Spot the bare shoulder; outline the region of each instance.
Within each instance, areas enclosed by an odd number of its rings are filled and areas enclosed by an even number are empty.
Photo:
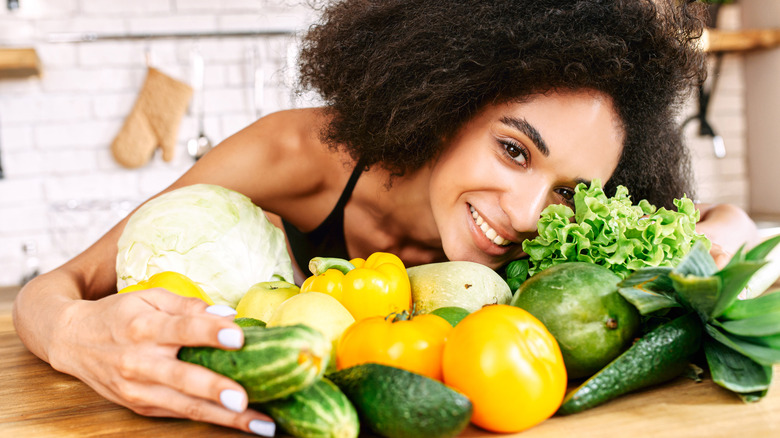
[[[323,218],[327,215],[326,211],[335,201],[352,168],[351,161],[346,154],[334,151],[321,141],[320,135],[329,118],[321,108],[307,108],[276,112],[262,118],[228,138],[196,163],[172,188],[197,183],[208,183],[220,185],[245,194],[265,210],[293,220],[306,227],[298,218],[304,206],[312,213],[306,217]]]

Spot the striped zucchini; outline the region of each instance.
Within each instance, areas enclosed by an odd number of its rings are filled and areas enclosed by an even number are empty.
[[[242,327],[245,339],[243,348],[236,350],[226,350],[210,347],[184,347],[180,349],[178,356],[181,360],[203,366],[234,380],[245,388],[250,402],[263,402],[288,395],[312,385],[323,376],[331,355],[331,342],[315,329],[300,324],[289,326],[269,328],[259,327]]]
[[[353,405],[340,389],[328,379],[324,378],[306,388],[296,392],[286,397],[272,400],[252,407],[266,413],[273,418],[278,426],[287,433],[297,438],[356,438],[359,433],[359,425],[357,413]]]

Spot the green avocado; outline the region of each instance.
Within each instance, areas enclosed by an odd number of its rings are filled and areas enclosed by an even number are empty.
[[[469,423],[473,408],[470,401],[467,397],[437,381],[421,375],[397,368],[373,363],[367,363],[340,370],[326,376],[341,389],[357,410],[361,424],[380,436],[391,438],[440,438],[457,436]]]

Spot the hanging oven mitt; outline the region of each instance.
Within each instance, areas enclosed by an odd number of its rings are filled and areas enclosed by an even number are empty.
[[[148,163],[157,147],[162,148],[162,157],[164,161],[171,161],[173,157],[181,121],[194,91],[190,86],[167,75],[149,66],[145,81],[138,97],[131,111],[113,142],[111,147],[114,158],[123,166],[129,168],[136,168]]]

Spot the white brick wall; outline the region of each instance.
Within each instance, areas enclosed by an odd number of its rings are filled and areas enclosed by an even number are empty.
[[[196,43],[205,61],[206,134],[217,143],[251,122],[251,74],[247,70],[249,52],[262,53],[265,73],[264,113],[293,105],[304,105],[312,101],[291,101],[291,94],[284,84],[290,73],[283,71],[290,42],[289,38],[219,38],[194,40],[113,41],[49,44],[49,34],[67,32],[94,32],[99,33],[276,30],[304,30],[317,15],[300,0],[36,0],[21,3],[22,9],[12,13],[0,7],[0,45],[35,46],[45,68],[42,78],[0,80],[0,156],[6,176],[0,182],[0,285],[16,284],[21,277],[23,264],[22,243],[30,241],[37,243],[42,270],[50,270],[83,249],[124,215],[128,205],[135,205],[170,184],[193,163],[185,149],[186,140],[197,133],[197,121],[189,111],[180,128],[177,154],[173,162],[165,164],[157,154],[149,164],[138,170],[123,169],[113,159],[108,148],[134,102],[145,76],[145,53],[150,53],[153,65],[185,82],[190,80],[190,54]],[[695,122],[686,130],[693,153],[700,200],[710,202],[728,201],[746,207],[744,92],[741,56],[727,55],[710,109],[710,121],[725,139],[728,156],[722,160],[715,159],[709,139],[697,138]],[[738,26],[739,6],[724,7],[720,24]],[[65,209],[69,201],[74,205],[71,210]]]
[[[183,81],[190,82],[190,55],[196,44],[205,60],[205,131],[215,144],[255,120],[251,113],[252,76],[248,71],[248,53],[261,52],[265,78],[264,113],[290,106],[290,93],[283,80],[288,47],[296,41],[292,38],[222,38],[97,41],[90,43],[50,43],[51,34],[77,32],[109,34],[283,30],[301,31],[317,16],[303,1],[283,0],[39,0],[20,3],[22,8],[14,13],[0,7],[0,46],[35,46],[44,68],[41,78],[0,79],[0,152],[5,178],[0,181],[0,286],[18,284],[25,264],[21,246],[26,242],[36,243],[42,271],[50,270],[88,246],[135,205],[169,185],[194,163],[186,153],[185,140],[197,134],[197,122],[191,110],[185,115],[180,128],[176,156],[171,163],[163,162],[157,153],[148,165],[132,171],[117,165],[110,152],[110,145],[133,105],[145,77],[147,52],[154,66]]]
[[[691,149],[698,197],[699,201],[713,203],[723,202],[735,204],[749,211],[748,199],[749,187],[747,176],[745,98],[743,55],[736,53],[723,55],[715,90],[709,103],[707,119],[712,127],[724,140],[726,156],[719,159],[715,157],[711,138],[698,136],[699,125],[697,121],[691,122],[685,130],[687,142]],[[726,30],[737,30],[740,26],[740,9],[738,5],[726,5],[721,7],[718,19],[718,28]],[[685,116],[697,113],[695,95],[685,111]]]

